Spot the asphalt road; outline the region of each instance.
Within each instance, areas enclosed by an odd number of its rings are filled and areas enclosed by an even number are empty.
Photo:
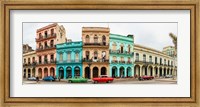
[[[160,79],[156,79],[150,80],[139,81],[135,79],[133,80],[128,80],[124,79],[120,80],[121,79],[115,80],[111,83],[98,83],[101,84],[176,84],[177,82],[176,80],[172,80],[172,78],[164,78]],[[69,83],[65,80],[66,81],[56,81],[52,82],[48,81],[42,81],[42,80],[38,83],[35,81],[30,81],[24,80],[23,83],[24,85],[29,84],[53,84],[51,85],[56,84],[94,84],[92,83],[94,82],[90,81],[87,83]]]

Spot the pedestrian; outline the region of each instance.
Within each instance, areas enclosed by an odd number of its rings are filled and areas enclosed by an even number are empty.
[[[60,76],[58,78],[60,83]]]
[[[37,75],[36,80],[38,84],[39,81],[39,77]]]

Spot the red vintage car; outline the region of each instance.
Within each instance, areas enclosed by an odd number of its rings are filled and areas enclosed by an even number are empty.
[[[150,80],[155,78],[152,76],[142,76],[142,79],[145,80]]]
[[[110,77],[109,77],[106,75],[101,75],[100,77],[94,78],[93,77],[93,82],[96,83],[102,83],[103,82],[108,83],[113,82],[114,78]]]

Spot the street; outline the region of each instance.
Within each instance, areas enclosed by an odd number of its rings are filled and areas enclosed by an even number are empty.
[[[178,81],[171,79],[173,78],[158,78],[150,80],[139,81],[136,79],[113,79],[115,80],[111,83],[98,83],[101,84],[176,84],[177,82]],[[51,85],[56,84],[68,84],[66,85],[71,84],[95,84],[91,81],[93,80],[88,80],[88,82],[86,83],[68,83],[67,80],[55,81],[50,82],[52,81],[45,81],[41,80],[37,83],[36,81],[31,81],[25,80],[24,79],[23,84],[53,84]]]

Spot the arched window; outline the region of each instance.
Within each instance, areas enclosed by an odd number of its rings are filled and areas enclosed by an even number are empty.
[[[86,60],[89,60],[90,56],[89,57],[90,53],[89,51],[86,51]]]
[[[166,64],[166,59],[164,59],[164,64]]]
[[[160,58],[160,65],[162,65],[162,58]]]
[[[44,44],[45,48],[48,48],[47,40]]]
[[[173,61],[171,61],[171,66],[173,66]]]
[[[47,55],[45,55],[44,58],[44,62],[47,63],[48,63]]]
[[[48,35],[47,31],[46,30],[44,34],[45,36],[46,39]]]
[[[39,64],[42,63],[42,58],[43,57],[39,56]]]
[[[50,46],[53,47],[54,45],[54,40],[51,40],[50,42]]]
[[[52,37],[54,33],[54,29],[51,29],[51,35]]]
[[[120,53],[123,53],[124,47],[124,45],[122,43],[120,46]]]
[[[67,62],[70,62],[71,60],[71,53],[69,51],[67,54]]]
[[[102,40],[103,45],[106,45],[106,39],[105,35],[103,35]]]
[[[77,52],[75,56],[76,63],[77,62],[79,62],[79,53]]]
[[[128,53],[132,52],[131,51],[131,48],[129,44],[128,46]]]
[[[35,57],[32,57],[32,63],[35,62]]]
[[[98,52],[96,50],[94,53],[94,59],[97,60],[98,58]]]
[[[152,62],[152,56],[149,56],[149,62]]]
[[[157,64],[157,57],[155,57],[155,64]]]
[[[89,35],[86,35],[86,43],[89,43],[90,41],[90,39]]]
[[[116,51],[117,49],[116,50],[117,44],[114,42],[112,45],[112,50]]]
[[[98,43],[98,38],[96,34],[94,37],[94,43]]]
[[[143,54],[143,62],[146,62],[146,56],[147,55]]]
[[[63,53],[60,53],[59,61],[63,61]]]
[[[139,53],[136,53],[136,61],[139,61]]]
[[[42,34],[40,32],[39,35],[39,39],[42,38]]]
[[[28,58],[28,64],[30,64],[30,58]]]

